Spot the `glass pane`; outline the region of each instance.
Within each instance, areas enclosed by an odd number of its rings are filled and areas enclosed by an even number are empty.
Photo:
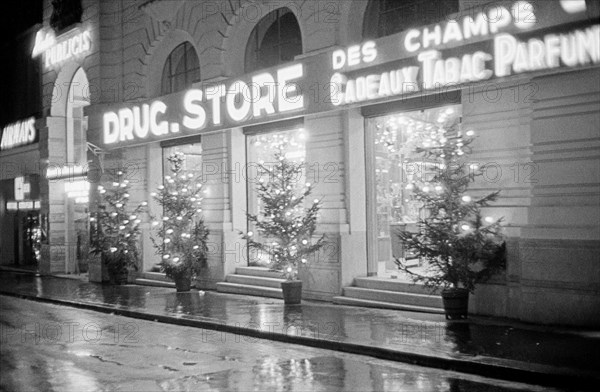
[[[284,131],[250,136],[247,137],[247,171],[248,205],[247,212],[254,214],[259,214],[261,210],[261,201],[256,191],[257,185],[262,178],[263,183],[268,183],[270,177],[260,172],[259,165],[261,163],[268,167],[274,164],[274,153],[281,148],[285,152],[285,156],[293,162],[298,163],[304,162],[306,154],[306,146],[307,132],[302,128]],[[251,254],[249,258],[249,265],[260,266],[266,266],[270,264],[270,261],[266,255]],[[304,170],[296,182],[299,188],[303,187],[306,181],[306,174]],[[261,237],[250,224],[248,230],[255,231],[255,240],[261,241]]]
[[[378,25],[379,37],[394,34],[412,27],[420,26],[441,21],[448,15],[459,11],[459,7],[458,0],[439,0],[433,1],[411,0],[400,1],[396,0],[371,0],[374,1],[381,1],[379,11],[378,20],[374,22]],[[369,23],[374,23],[370,20]]]
[[[395,265],[392,261],[394,257],[410,259],[415,257],[405,252],[395,233],[402,230],[417,231],[417,222],[426,213],[412,191],[412,183],[417,180],[426,182],[431,180],[434,173],[432,169],[438,162],[425,161],[414,151],[419,147],[426,147],[445,137],[447,128],[461,119],[461,105],[451,105],[441,107],[417,111],[392,114],[368,120],[370,127],[375,130],[373,143],[375,190],[376,202],[374,219],[377,241],[373,248],[377,251],[377,262],[386,262],[386,269],[393,270]]]
[[[168,58],[167,60],[164,67],[161,81],[161,94],[163,95],[168,94],[172,92],[171,88],[170,75],[170,62]]]
[[[189,70],[193,70],[199,68],[199,64],[198,57],[194,48],[191,44],[187,43],[186,44],[186,65],[187,65],[186,69]]]
[[[186,42],[173,50],[166,63],[163,72],[161,88],[163,94],[167,94],[185,89],[191,84],[200,80],[200,75],[199,60],[194,48],[190,43]]]
[[[276,65],[291,60],[296,56],[302,53],[302,45],[300,28],[293,12],[277,10],[270,13],[261,20],[251,33],[248,44],[246,48],[245,71],[250,72],[260,69]]]
[[[185,73],[181,73],[176,75],[172,77],[172,92],[180,91],[186,88],[186,77]]]
[[[185,48],[185,44],[182,44],[174,49],[170,56],[171,62],[171,75],[176,74],[184,70],[185,64],[184,60]]]

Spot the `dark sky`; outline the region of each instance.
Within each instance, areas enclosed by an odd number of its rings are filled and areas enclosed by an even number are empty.
[[[0,23],[0,30],[3,44],[8,39],[25,30],[36,23],[42,22],[42,0],[4,0],[0,2],[0,15],[2,15],[3,19],[2,23]]]
[[[23,72],[23,64],[28,65],[28,61],[38,61],[31,58],[28,48],[17,42],[17,37],[29,28],[42,21],[42,0],[0,0],[0,14],[3,19],[0,23],[0,48],[1,52],[0,71],[0,126],[19,120],[24,116],[34,114],[36,108],[31,108],[32,104],[28,94],[39,94],[39,90],[17,85],[19,72]]]

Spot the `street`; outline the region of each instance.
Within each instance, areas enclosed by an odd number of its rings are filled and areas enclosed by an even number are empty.
[[[546,391],[546,388],[497,380],[331,351],[222,333],[218,332],[146,321],[20,299],[0,295],[1,359],[0,390],[7,391],[308,391]]]

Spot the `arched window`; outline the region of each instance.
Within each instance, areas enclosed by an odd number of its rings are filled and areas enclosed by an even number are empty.
[[[421,26],[441,21],[447,16],[451,14],[459,11],[459,0],[370,0],[365,13],[365,17],[363,29],[363,38],[368,39],[377,38],[397,33],[413,27]]]
[[[200,81],[200,69],[198,57],[194,48],[189,42],[184,42],[173,50],[167,59],[162,73],[161,90],[161,95],[164,95],[179,91],[184,89],[193,83]]]
[[[294,57],[302,53],[302,41],[300,29],[298,22],[294,14],[288,8],[280,8],[269,13],[256,25],[251,34],[246,48],[245,59],[245,72],[247,73],[293,60]]]

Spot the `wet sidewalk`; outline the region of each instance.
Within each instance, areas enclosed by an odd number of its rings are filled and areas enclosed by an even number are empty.
[[[91,283],[79,280],[40,276],[8,271],[0,271],[0,294],[9,295],[79,307],[143,319],[202,328],[202,333],[214,340],[221,333],[233,333],[241,335],[245,339],[262,338],[372,356],[387,359],[505,379],[557,386],[581,387],[600,382],[600,332],[535,326],[491,318],[472,317],[466,321],[447,321],[440,315],[335,305],[325,302],[303,301],[302,305],[284,306],[282,300],[211,292],[176,293],[173,289],[132,285],[114,286]]]

